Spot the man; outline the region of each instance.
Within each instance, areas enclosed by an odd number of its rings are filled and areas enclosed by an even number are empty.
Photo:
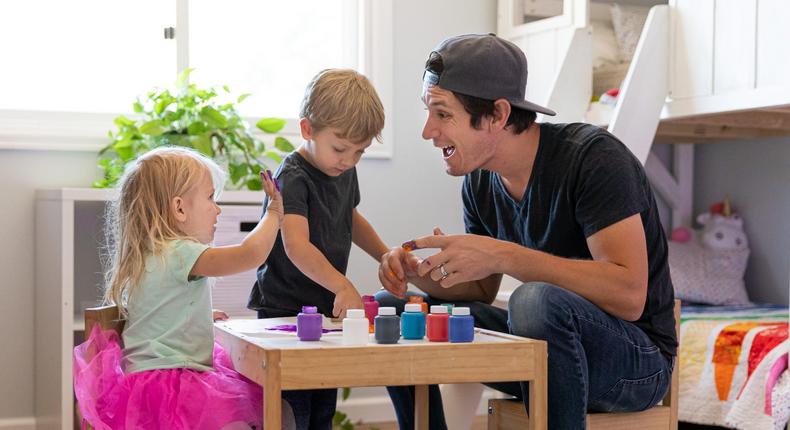
[[[429,111],[422,137],[441,149],[448,175],[464,176],[463,193],[465,235],[443,235],[440,230],[411,242],[412,247],[441,249],[423,260],[399,247],[384,254],[378,275],[386,291],[376,297],[385,306],[402,306],[409,281],[428,294],[428,302],[468,302],[478,326],[548,341],[548,424],[551,429],[584,429],[587,411],[638,411],[654,406],[668,390],[677,344],[674,328],[673,293],[667,262],[667,245],[652,192],[641,164],[617,138],[594,125],[535,123],[536,112],[553,115],[553,111],[524,100],[528,62],[520,48],[494,35],[466,35],[448,38],[437,46],[426,63],[422,98]],[[389,387],[402,429],[413,427],[413,395],[407,387]],[[504,273],[525,283],[513,292],[506,311],[491,306]],[[438,390],[431,388],[431,429],[446,428]],[[495,387],[528,401],[526,385],[500,384]]]

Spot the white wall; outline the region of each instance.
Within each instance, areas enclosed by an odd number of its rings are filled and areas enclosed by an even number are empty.
[[[393,131],[395,156],[390,160],[363,160],[359,167],[362,196],[361,209],[387,243],[394,246],[418,235],[430,234],[433,226],[441,226],[447,233],[464,231],[461,219],[460,180],[445,175],[440,151],[421,139],[420,134],[425,115],[419,96],[423,64],[430,50],[444,37],[462,33],[495,31],[496,5],[494,1],[482,0],[464,3],[463,7],[451,0],[434,0],[427,2],[412,0],[396,0],[394,4],[394,92],[393,112],[387,112],[387,121],[395,126]],[[3,318],[0,335],[3,346],[0,356],[0,429],[4,420],[33,416],[33,302],[34,270],[46,270],[33,267],[33,224],[34,190],[41,188],[86,187],[95,179],[95,153],[0,150],[0,211],[3,221],[0,225],[0,236],[5,246],[0,249],[0,273],[4,274],[0,287],[0,314]],[[350,261],[349,276],[363,293],[375,292],[379,287],[376,273],[377,267],[370,258],[355,250]]]
[[[0,326],[0,340],[2,347],[0,354],[0,428],[5,418],[33,416],[33,340],[34,236],[34,190],[41,188],[88,186],[94,178],[96,154],[73,152],[51,152],[0,150],[0,211],[2,218],[0,225],[0,237],[3,245],[0,249],[0,272],[2,276],[0,283],[0,315],[2,319]]]

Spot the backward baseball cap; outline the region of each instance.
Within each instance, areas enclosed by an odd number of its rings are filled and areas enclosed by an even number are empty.
[[[557,115],[554,111],[526,100],[525,95],[527,79],[527,59],[522,50],[512,43],[490,33],[488,34],[470,34],[451,37],[444,40],[430,53],[440,55],[443,63],[443,69],[439,75],[427,69],[424,71],[423,80],[425,85],[437,85],[444,89],[487,100],[506,99],[514,107],[550,115]]]

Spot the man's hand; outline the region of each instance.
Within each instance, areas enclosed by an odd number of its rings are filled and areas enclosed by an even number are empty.
[[[229,319],[229,315],[223,311],[221,310],[216,309],[212,309],[213,322],[214,321],[220,321],[218,320],[224,321]]]
[[[502,273],[498,266],[500,259],[497,255],[504,245],[501,241],[489,237],[471,234],[455,235],[444,235],[437,229],[432,236],[424,236],[413,241],[418,249],[427,248],[437,248],[442,250],[422,260],[417,269],[417,273],[420,277],[428,274],[444,288],[449,288],[460,283],[484,279],[494,273]]]
[[[405,298],[408,278],[418,276],[417,271],[419,265],[422,260],[415,255],[408,252],[402,247],[393,248],[382,256],[378,274],[381,283],[384,288],[396,297]]]
[[[335,297],[333,309],[333,316],[341,319],[345,318],[347,309],[364,309],[364,306],[361,297],[355,288],[349,283],[335,293]]]

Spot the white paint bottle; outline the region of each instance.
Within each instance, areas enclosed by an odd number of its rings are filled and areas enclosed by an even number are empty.
[[[348,345],[366,345],[369,341],[369,322],[363,309],[348,309],[346,316],[343,320],[343,344]]]

